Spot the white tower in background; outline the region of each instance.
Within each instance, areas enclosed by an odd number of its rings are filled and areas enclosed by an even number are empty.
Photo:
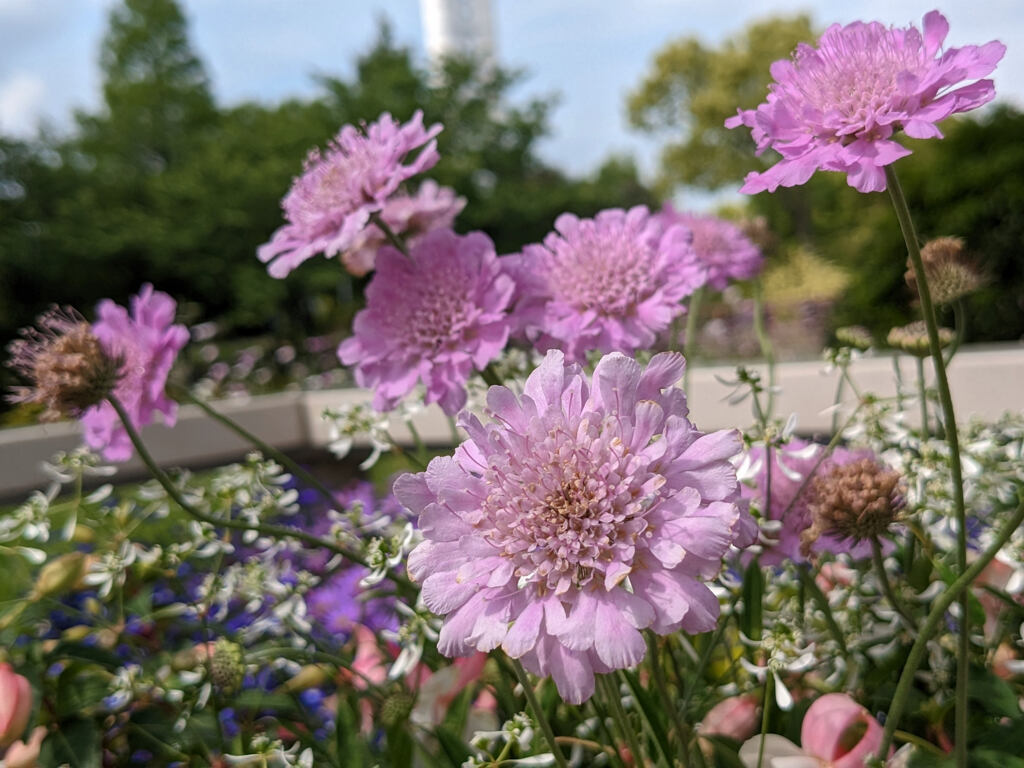
[[[425,39],[425,48],[432,64],[437,64],[444,56],[459,55],[473,57],[487,64],[493,64],[495,60],[495,44],[490,0],[420,0],[421,10]]]

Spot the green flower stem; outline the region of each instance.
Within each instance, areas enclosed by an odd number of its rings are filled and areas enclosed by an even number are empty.
[[[943,620],[947,609],[994,558],[1024,520],[1024,499],[992,543],[935,601],[908,655],[896,688],[891,705],[887,714],[882,742],[877,753],[878,759],[886,759],[912,688],[916,672],[927,650],[927,643]]]
[[[912,632],[917,632],[917,623],[914,618],[894,593],[885,567],[880,543],[877,537],[872,537],[871,542],[873,563],[884,595],[891,605],[904,620]]]
[[[770,418],[773,411],[776,377],[775,355],[774,346],[767,332],[765,325],[764,303],[763,298],[763,285],[761,280],[757,280],[754,284],[754,330],[763,356],[768,367],[768,397],[766,411]]]
[[[765,680],[765,688],[762,709],[762,714],[761,731],[758,751],[757,768],[763,768],[766,739],[769,720],[770,707],[774,678],[773,673],[767,672]]]
[[[957,523],[957,561],[959,573],[964,574],[967,568],[967,544],[966,513],[961,460],[956,420],[946,369],[939,338],[937,318],[928,285],[917,237],[906,199],[893,166],[888,164],[885,168],[887,184],[915,274],[935,372],[939,396],[943,411],[945,435],[950,450],[951,474]],[[957,768],[967,768],[967,690],[970,646],[968,598],[966,590],[961,591],[957,660],[955,731],[955,755]]]
[[[410,253],[406,244],[384,221],[379,212],[374,212],[370,214],[370,221],[381,230],[388,242],[405,256],[411,259]]]
[[[918,387],[918,394],[920,403],[921,417],[921,431],[922,439],[927,439],[930,435],[927,398],[927,392],[925,379],[924,360],[921,356],[915,357],[916,363]]]
[[[489,386],[503,386],[503,383],[500,377],[495,370],[493,364],[489,364],[479,372],[485,383]]]
[[[948,366],[959,349],[966,335],[966,309],[964,300],[961,296],[952,303],[954,319],[954,337],[947,351],[945,358],[945,364]]]
[[[316,491],[333,508],[337,507],[338,501],[333,492],[324,485],[321,481],[284,453],[247,430],[231,418],[214,409],[210,404],[197,397],[184,387],[172,386],[171,391],[177,400],[185,400],[201,409],[204,413],[260,450],[265,455],[273,459],[288,469],[291,474]]]
[[[272,524],[253,524],[241,520],[220,518],[203,512],[190,504],[164,471],[160,468],[152,457],[119,400],[114,395],[109,395],[108,399],[118,415],[137,453],[149,471],[167,493],[184,511],[195,519],[211,525],[238,530],[252,531],[277,538],[291,538],[312,546],[324,548],[351,561],[367,567],[367,563],[361,555],[335,542],[327,541],[301,530]],[[404,576],[389,573],[388,577],[398,585],[413,590],[415,586]]]
[[[675,702],[670,694],[660,657],[657,637],[649,630],[645,632],[655,684],[661,698],[663,706],[668,714],[675,730],[676,739],[681,748],[679,753],[683,768],[687,768],[687,762],[685,758],[689,736],[689,730],[681,719]]]
[[[545,738],[559,768],[568,768],[565,758],[557,742],[552,728],[540,704],[527,674],[518,659],[509,657],[517,678],[524,691],[529,707]]]
[[[809,593],[812,600],[824,614],[827,628],[840,649],[844,657],[848,657],[849,653],[844,634],[835,619],[827,598],[815,582],[807,566],[803,564],[797,566],[797,572],[804,589]]]
[[[690,387],[690,377],[692,362],[695,358],[699,316],[700,309],[705,290],[705,286],[701,286],[694,291],[690,298],[687,315],[683,352],[687,364],[684,373],[684,380],[683,389],[689,398],[692,394]],[[673,338],[670,345],[674,348],[677,343],[675,324],[673,324]]]
[[[610,709],[612,715],[632,755],[634,765],[644,765],[644,752],[637,738],[636,730],[629,723],[621,701],[618,685],[613,674],[597,676],[598,683],[602,686],[604,697]]]

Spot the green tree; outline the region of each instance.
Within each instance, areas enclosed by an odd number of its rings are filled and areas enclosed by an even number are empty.
[[[669,43],[656,53],[650,69],[640,84],[627,98],[630,121],[638,129],[664,138],[657,189],[666,192],[683,185],[714,189],[741,181],[748,171],[765,169],[772,162],[770,157],[756,160],[748,131],[726,129],[723,122],[740,108],[752,108],[763,101],[771,79],[769,68],[773,61],[788,57],[799,42],[813,41],[816,37],[809,16],[799,15],[790,17],[775,17],[753,22],[717,47],[709,47],[697,37],[684,37]]]

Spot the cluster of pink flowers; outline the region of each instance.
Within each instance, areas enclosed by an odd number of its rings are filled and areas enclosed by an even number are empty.
[[[817,169],[847,173],[849,184],[864,193],[886,189],[884,167],[911,152],[892,139],[900,129],[909,137],[923,139],[943,136],[935,124],[951,115],[975,109],[995,96],[992,80],[980,79],[991,73],[1006,51],[998,41],[940,51],[948,32],[948,21],[936,10],[924,16],[923,33],[914,27],[891,29],[877,22],[830,26],[815,47],[801,43],[791,60],[776,61],[770,69],[775,82],[770,86],[767,101],[754,110],[741,110],[726,122],[727,127],[749,126],[759,154],[770,147],[780,153],[783,159],[764,173],[749,173],[740,192],[753,193],[804,184]]]
[[[444,655],[459,656],[500,647],[536,674],[553,676],[562,698],[576,704],[588,699],[594,690],[594,674],[636,665],[646,653],[641,630],[704,632],[716,625],[720,603],[703,582],[717,574],[730,547],[750,545],[757,529],[739,500],[737,479],[730,460],[741,448],[735,430],[703,434],[688,420],[685,394],[672,386],[682,375],[685,360],[677,353],[657,354],[646,368],[616,352],[601,359],[590,382],[580,368],[553,350],[530,376],[520,397],[502,386],[488,392],[489,423],[464,413],[460,423],[470,436],[452,456],[434,459],[425,473],[400,477],[395,486],[396,497],[417,515],[425,540],[409,555],[408,573],[422,584],[422,597],[430,610],[445,617],[437,647]]]
[[[324,153],[314,148],[307,159],[304,173],[296,178],[290,191],[281,202],[287,223],[275,232],[270,242],[260,247],[258,254],[261,261],[269,263],[268,270],[273,277],[283,277],[317,253],[330,257],[361,245],[360,240],[373,214],[380,214],[404,181],[434,166],[439,159],[435,138],[442,128],[439,123],[425,129],[422,112],[417,111],[407,124],[400,124],[387,113],[362,130],[345,124]],[[407,155],[419,148],[419,153],[406,164]]]

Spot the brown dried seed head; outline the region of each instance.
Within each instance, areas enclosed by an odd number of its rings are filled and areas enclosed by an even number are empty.
[[[976,264],[966,256],[964,242],[960,237],[941,237],[927,242],[920,252],[932,299],[937,303],[946,304],[954,301],[977,290],[984,282]],[[918,283],[909,261],[905,277],[908,286],[916,292]]]

